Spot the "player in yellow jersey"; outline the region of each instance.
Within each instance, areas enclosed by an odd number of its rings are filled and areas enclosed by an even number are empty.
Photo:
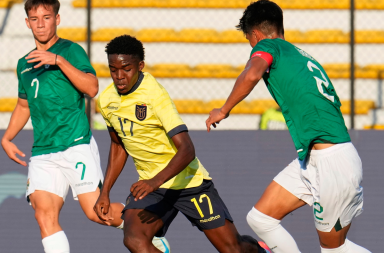
[[[113,39],[106,47],[110,71],[114,83],[108,86],[101,94],[99,98],[99,107],[108,127],[111,138],[109,161],[101,194],[94,208],[99,218],[106,221],[110,206],[109,193],[124,166],[129,153],[132,157],[139,175],[139,181],[133,184],[130,189],[131,193],[127,198],[122,217],[125,223],[124,230],[124,244],[132,252],[161,252],[151,244],[153,236],[164,236],[169,226],[179,211],[183,213],[193,225],[198,227],[207,237],[219,252],[235,253],[240,252],[252,252],[265,253],[256,240],[247,236],[240,236],[226,207],[214,186],[208,172],[203,166],[195,155],[194,146],[189,136],[187,127],[183,122],[166,90],[161,86],[151,74],[142,72],[144,65],[144,49],[142,43],[133,37],[126,35]]]

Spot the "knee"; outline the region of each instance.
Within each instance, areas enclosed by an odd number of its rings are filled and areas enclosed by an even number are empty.
[[[128,249],[130,251],[134,253],[140,253],[149,252],[149,249],[150,243],[147,242],[146,238],[142,238],[138,236],[134,235],[129,235],[131,236],[124,236],[124,244]]]
[[[260,236],[260,234],[271,231],[275,229],[279,226],[281,221],[269,216],[262,213],[253,207],[252,209],[248,214],[246,218],[249,225],[256,234]]]

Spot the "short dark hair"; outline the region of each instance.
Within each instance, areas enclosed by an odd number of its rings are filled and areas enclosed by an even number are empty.
[[[246,34],[252,31],[250,29],[257,28],[266,35],[268,35],[274,31],[280,33],[284,33],[283,20],[283,12],[281,8],[275,3],[271,1],[267,0],[260,0],[252,3],[246,8],[240,21],[236,28]]]
[[[60,2],[57,0],[27,0],[25,3],[24,8],[27,15],[28,17],[28,12],[33,9],[35,9],[40,6],[42,5],[46,8],[49,6],[51,6],[56,15],[58,14],[60,7]]]
[[[136,57],[141,61],[143,61],[145,56],[144,48],[142,42],[135,38],[135,37],[128,35],[123,35],[118,37],[117,37],[112,40],[107,44],[105,48],[105,52],[109,55],[114,54],[121,54],[130,55]]]

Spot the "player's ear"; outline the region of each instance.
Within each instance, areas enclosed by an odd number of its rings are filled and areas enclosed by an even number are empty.
[[[28,28],[31,29],[28,17],[24,19],[26,20],[25,21]]]
[[[60,14],[57,14],[56,17],[56,25],[57,27],[60,23],[61,19],[60,18]]]
[[[140,61],[139,64],[139,71],[142,71],[143,70],[145,66],[145,62],[144,61]]]

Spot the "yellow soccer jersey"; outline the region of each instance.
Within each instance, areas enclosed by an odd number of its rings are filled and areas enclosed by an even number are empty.
[[[139,174],[139,180],[144,180],[152,178],[165,168],[177,152],[177,150],[171,138],[175,135],[188,129],[179,115],[173,102],[164,87],[158,83],[154,77],[148,73],[141,73],[137,82],[133,87],[130,92],[124,95],[120,95],[112,82],[99,96],[98,105],[106,123],[109,129],[113,128],[122,140],[126,150],[132,157],[137,170]],[[204,179],[211,179],[207,171],[196,157],[184,170],[161,186],[160,188],[175,189],[182,189],[200,186]]]

